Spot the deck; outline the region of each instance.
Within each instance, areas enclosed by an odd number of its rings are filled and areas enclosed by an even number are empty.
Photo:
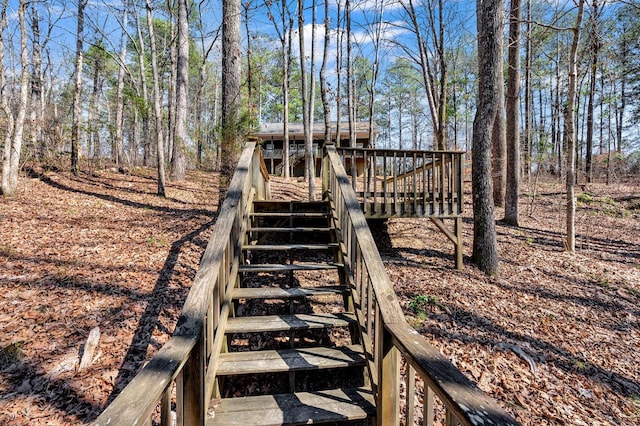
[[[262,166],[262,158],[254,143],[249,143],[243,152],[174,334],[96,420],[95,425],[171,424],[186,425],[272,425],[325,424],[428,425],[438,422],[450,425],[516,425],[516,421],[454,366],[407,323],[370,232],[357,195],[336,147],[325,147],[324,200],[316,202],[269,200],[269,177]],[[263,301],[258,310],[251,307],[252,301]]]

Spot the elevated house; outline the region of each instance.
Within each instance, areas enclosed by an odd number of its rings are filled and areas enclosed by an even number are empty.
[[[278,175],[282,174],[284,152],[283,139],[284,141],[283,123],[263,123],[258,131],[253,136],[262,141],[264,159],[269,173]],[[291,176],[304,176],[305,151],[304,142],[304,131],[302,123],[289,123],[289,164]],[[320,177],[320,170],[325,133],[325,127],[323,122],[315,122],[312,130],[313,138],[313,152],[315,163],[316,175]],[[375,146],[375,138],[378,132],[374,123],[374,141],[369,141],[369,122],[356,122],[356,148],[371,148]],[[340,122],[340,140],[335,144],[339,147],[349,147],[349,127],[348,122]],[[338,127],[338,122],[331,122],[330,134],[334,142]],[[363,164],[358,164],[358,174],[362,173]]]

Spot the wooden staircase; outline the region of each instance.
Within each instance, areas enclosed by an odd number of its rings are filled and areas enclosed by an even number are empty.
[[[370,424],[376,411],[355,315],[350,291],[345,282],[343,258],[337,239],[329,203],[325,202],[275,201],[254,201],[242,249],[239,284],[232,292],[234,310],[225,327],[227,351],[219,356],[213,401],[207,414],[207,425],[223,425]]]
[[[243,151],[172,337],[153,356],[94,422],[94,426],[147,424],[172,425],[241,425],[352,424],[403,425],[428,424],[502,426],[518,424],[509,414],[462,373],[407,322],[361,208],[361,204],[335,145],[325,144],[322,173],[324,202],[270,201],[270,184],[259,147],[251,140]],[[444,228],[449,238],[459,246],[462,240]]]

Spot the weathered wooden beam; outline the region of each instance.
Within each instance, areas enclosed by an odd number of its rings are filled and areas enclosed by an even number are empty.
[[[397,322],[384,325],[392,337],[394,346],[398,349],[407,362],[411,363],[425,382],[425,386],[431,388],[448,409],[453,413],[462,425],[497,425],[506,426],[519,424],[501,407],[458,369],[406,322]]]

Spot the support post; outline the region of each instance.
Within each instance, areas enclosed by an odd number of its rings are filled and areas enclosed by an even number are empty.
[[[187,425],[204,425],[205,419],[206,405],[204,399],[204,391],[205,385],[204,380],[205,376],[204,343],[204,337],[202,334],[193,348],[189,358],[183,369],[181,383],[178,384],[182,387],[180,394],[182,401],[183,410],[182,415],[182,424]],[[201,334],[204,332],[201,327]]]
[[[463,268],[463,249],[462,226],[462,216],[456,216],[455,221],[454,230],[456,238],[455,247],[456,269],[461,271]]]
[[[327,149],[330,146],[335,147],[335,143],[332,141],[325,141],[323,148],[323,155],[321,171],[322,181],[322,197],[324,201],[328,198],[329,186],[329,159]]]
[[[378,381],[379,385],[377,397],[377,426],[390,425],[400,425],[400,374],[399,351],[391,344],[389,335],[385,330],[381,333],[384,337],[381,343],[383,347],[382,361],[379,365],[378,373],[379,377]]]

